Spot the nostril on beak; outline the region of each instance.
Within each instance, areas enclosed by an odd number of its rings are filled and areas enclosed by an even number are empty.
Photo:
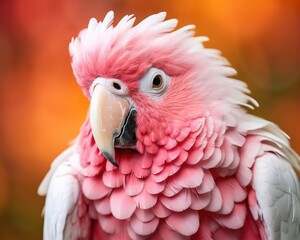
[[[121,88],[120,84],[119,84],[115,82],[114,81],[113,86],[116,90],[121,90]]]

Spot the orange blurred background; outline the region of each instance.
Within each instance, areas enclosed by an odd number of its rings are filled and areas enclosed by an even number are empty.
[[[42,239],[42,220],[41,215],[44,199],[37,196],[36,191],[52,160],[60,153],[77,134],[81,124],[85,118],[88,107],[88,102],[77,85],[71,71],[68,45],[72,37],[77,35],[80,30],[86,27],[91,16],[101,20],[107,11],[114,9],[117,21],[126,14],[135,13],[138,22],[150,14],[162,11],[168,11],[168,18],[179,18],[179,26],[193,23],[197,25],[197,35],[206,35],[212,40],[206,46],[220,49],[238,71],[238,78],[247,82],[252,92],[252,96],[258,100],[262,106],[253,113],[273,121],[291,136],[293,147],[300,153],[300,0],[192,0],[178,1],[156,0],[149,1],[135,0],[63,0],[1,0],[0,5],[0,180],[0,239]]]

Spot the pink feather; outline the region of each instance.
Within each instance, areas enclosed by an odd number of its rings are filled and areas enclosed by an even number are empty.
[[[139,194],[140,194],[144,187],[144,181],[142,179],[138,178],[133,174],[128,174],[124,180],[125,184],[124,185],[124,189],[127,195],[130,196],[135,196]]]
[[[104,198],[99,200],[94,201],[94,205],[97,212],[102,215],[106,215],[111,214],[110,199],[108,198]]]
[[[148,193],[149,191],[149,194],[158,194],[162,192],[165,188],[165,183],[163,182],[156,182],[153,178],[153,176],[149,176],[146,181],[145,183],[145,187]]]
[[[162,225],[161,223],[158,234],[156,234],[153,238],[153,239],[158,240],[170,240],[168,239],[177,240],[189,240],[190,238],[190,236],[184,236],[175,230],[174,230],[165,223],[163,223]]]
[[[197,164],[202,158],[203,156],[203,149],[201,148],[196,148],[191,150],[188,156],[187,163],[191,165]]]
[[[192,194],[192,198],[191,209],[196,210],[200,210],[206,208],[211,201],[211,194],[210,192],[206,192],[208,193],[198,194],[196,193]]]
[[[166,220],[166,223],[175,231],[185,236],[190,236],[196,233],[199,228],[200,223],[198,214],[196,211],[186,210],[186,211],[178,213],[174,213],[169,216]]]
[[[163,192],[162,192],[164,196],[169,197],[171,197],[175,195],[181,191],[183,187],[179,185],[175,184],[177,183],[172,180],[174,179],[171,179],[166,182],[164,182],[165,187]]]
[[[166,149],[169,150],[173,148],[177,145],[177,143],[175,139],[169,137],[165,146]]]
[[[98,177],[93,177],[91,178],[87,178],[84,180],[82,188],[83,190],[84,195],[89,199],[94,200],[102,198],[108,195],[111,191],[111,189],[104,185],[100,178]]]
[[[136,196],[133,197],[136,205],[138,208],[145,209],[149,209],[153,207],[156,204],[157,200],[157,196],[149,193],[148,192],[144,187],[142,191],[142,192]]]
[[[105,229],[105,232],[109,234],[116,234],[119,230],[120,232],[120,227],[119,228],[119,229],[114,226],[123,226],[122,225],[124,224],[123,221],[120,220],[111,215],[99,215],[99,217],[98,221],[102,229]]]
[[[129,196],[121,189],[116,189],[118,190],[113,191],[110,198],[110,206],[112,214],[115,218],[122,220],[131,217],[135,210],[137,206],[136,203],[133,198]]]
[[[135,215],[140,221],[144,222],[148,222],[154,219],[155,218],[155,214],[153,213],[152,209],[142,209],[138,208],[137,210],[136,208]]]
[[[211,212],[216,212],[220,210],[221,210],[223,202],[221,194],[219,189],[217,188],[219,187],[214,187],[211,193],[211,200],[207,207],[204,209]]]
[[[215,188],[215,184],[216,185],[214,180],[213,177],[209,171],[205,170],[204,169],[204,174],[203,178],[202,183],[199,187],[196,188],[197,193],[199,194],[206,193],[211,191]]]
[[[188,137],[191,130],[190,128],[185,128],[181,130],[179,134],[176,138],[177,143],[178,142],[181,142],[187,138]]]
[[[174,160],[174,164],[178,166],[181,166],[187,159],[189,155],[185,150],[181,150],[179,156]]]
[[[186,189],[182,189],[180,192],[175,195],[171,197],[164,196],[160,197],[160,200],[163,205],[167,208],[172,211],[179,212],[181,212],[189,208],[190,207],[192,198],[191,199],[191,194],[190,190]]]
[[[149,235],[153,233],[156,229],[159,223],[159,218],[155,217],[148,221],[143,221],[137,218],[138,217],[133,217],[130,222],[131,227],[133,231],[139,235]]]
[[[105,171],[102,176],[103,183],[109,188],[117,188],[121,186],[122,186],[124,179],[124,175],[120,174],[119,171],[114,170],[112,171]]]
[[[219,213],[224,214],[229,214],[233,209],[235,205],[235,203],[244,201],[247,195],[246,189],[245,189],[238,183],[236,179],[232,178],[230,178],[225,180],[217,182],[217,185],[220,191],[222,198],[223,202],[222,207],[219,212]]]
[[[232,212],[231,212],[227,215],[221,215],[215,218],[216,221],[222,226],[224,226],[230,229],[238,229],[243,227],[246,217],[247,210],[246,212],[246,207],[244,204],[240,204],[238,203],[236,204],[235,204]]]
[[[195,188],[199,186],[202,182],[202,181],[204,174],[202,169],[200,165],[196,166],[190,166],[182,167],[180,171],[174,176],[173,180],[175,184],[184,188]]]
[[[173,150],[166,151],[166,161],[168,162],[172,162],[174,159],[178,158],[181,152],[181,148],[180,147],[176,147],[176,148],[171,149]]]
[[[172,211],[167,208],[162,204],[160,200],[159,200],[153,208],[153,211],[156,216],[163,219],[164,218],[168,217],[172,212]]]

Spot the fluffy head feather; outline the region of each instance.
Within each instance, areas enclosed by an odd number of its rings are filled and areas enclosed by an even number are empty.
[[[88,28],[81,31],[78,37],[72,40],[69,47],[70,53],[72,57],[72,66],[78,82],[84,91],[85,95],[89,97],[89,87],[93,80],[99,76],[120,79],[128,84],[132,93],[137,89],[140,78],[152,65],[163,70],[172,77],[180,77],[181,84],[193,88],[195,93],[204,101],[211,102],[212,99],[217,100],[225,100],[225,102],[233,102],[238,101],[242,104],[246,103],[249,98],[242,93],[248,91],[244,83],[230,80],[226,77],[235,74],[235,70],[225,66],[228,62],[219,55],[218,51],[211,49],[205,49],[201,43],[208,39],[204,37],[194,37],[194,25],[189,25],[174,31],[177,24],[177,19],[164,20],[167,14],[164,12],[150,16],[135,26],[133,26],[135,19],[132,15],[124,17],[115,27],[112,25],[114,17],[114,12],[109,12],[101,23],[94,18],[92,18],[89,23]]]

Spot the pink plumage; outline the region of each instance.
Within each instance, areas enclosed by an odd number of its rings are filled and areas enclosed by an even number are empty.
[[[134,26],[134,16],[126,16],[113,27],[113,12],[109,12],[101,23],[91,18],[88,28],[80,32],[79,36],[71,41],[70,50],[74,74],[84,93],[91,102],[90,112],[75,143],[54,161],[48,174],[38,190],[41,195],[46,195],[44,234],[44,240],[75,239],[151,239],[157,240],[170,239],[265,239],[300,239],[300,194],[299,181],[293,168],[300,169],[299,157],[290,147],[286,136],[275,124],[248,114],[244,107],[252,108],[258,103],[247,95],[249,91],[243,82],[230,78],[236,72],[216,50],[204,48],[203,43],[207,38],[193,36],[193,25],[174,30],[177,24],[175,19],[165,20],[165,12],[153,15]]]

